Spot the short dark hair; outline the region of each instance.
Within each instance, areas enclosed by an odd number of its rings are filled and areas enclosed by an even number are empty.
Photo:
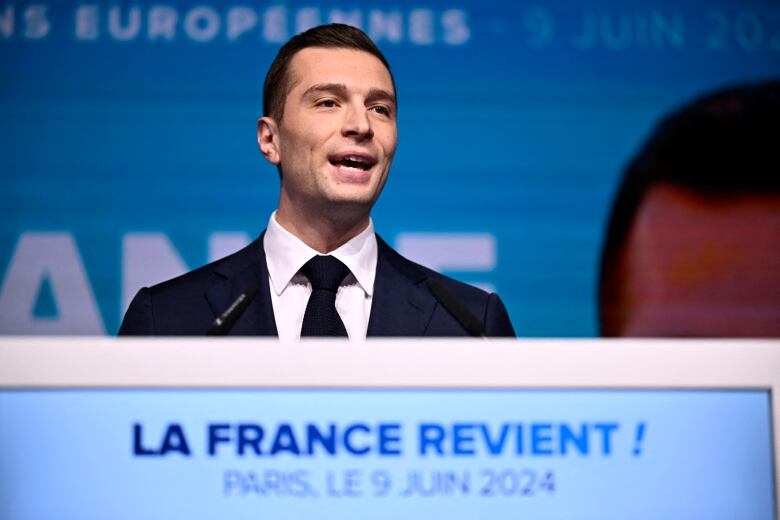
[[[606,318],[605,305],[614,300],[616,288],[611,278],[617,272],[622,253],[638,209],[649,189],[661,182],[683,187],[706,196],[721,197],[750,193],[780,193],[780,150],[777,145],[780,128],[780,80],[725,89],[706,95],[684,106],[663,120],[627,167],[613,203],[601,256],[598,300],[601,335],[611,335]]]
[[[361,30],[355,27],[344,24],[333,23],[312,28],[295,36],[283,45],[272,63],[265,78],[263,92],[263,107],[264,115],[280,121],[283,115],[284,107],[287,95],[292,88],[292,79],[289,74],[289,64],[296,53],[308,47],[353,49],[366,52],[378,58],[389,71],[395,92],[395,82],[388,62],[374,42]]]

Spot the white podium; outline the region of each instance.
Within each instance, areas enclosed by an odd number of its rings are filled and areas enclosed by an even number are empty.
[[[225,339],[6,338],[0,339],[0,517],[5,519],[72,518],[429,518],[433,515],[455,518],[777,518],[780,433],[780,341],[561,340],[380,340],[359,344],[323,340],[290,344],[255,338]]]

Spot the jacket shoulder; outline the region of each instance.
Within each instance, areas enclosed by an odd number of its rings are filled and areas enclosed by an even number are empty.
[[[262,236],[237,252],[166,281],[139,290],[128,308],[119,331],[119,335],[152,334],[167,334],[184,335],[205,333],[205,328],[215,316],[209,304],[206,295],[210,288],[261,260],[262,248]]]
[[[380,250],[385,257],[398,271],[402,272],[410,279],[422,285],[427,280],[433,280],[440,283],[462,303],[467,307],[470,312],[484,324],[486,336],[504,336],[515,337],[515,332],[504,304],[496,293],[492,293],[449,277],[404,257],[384,242],[381,238],[377,236]],[[429,328],[430,335],[450,335],[451,327],[445,320],[436,320],[436,314]],[[435,330],[437,322],[441,324],[441,330]]]

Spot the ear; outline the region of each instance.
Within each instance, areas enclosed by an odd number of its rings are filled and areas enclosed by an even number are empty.
[[[281,159],[279,151],[278,136],[278,128],[276,122],[271,118],[266,116],[259,119],[257,123],[257,141],[262,154],[269,163],[276,165],[280,163]]]

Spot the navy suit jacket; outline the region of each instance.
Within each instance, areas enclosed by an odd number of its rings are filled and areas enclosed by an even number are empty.
[[[202,336],[218,315],[225,311],[253,282],[258,285],[258,293],[231,329],[228,335],[278,336],[270,296],[269,281],[261,233],[259,238],[240,251],[176,278],[139,291],[128,308],[118,335],[153,335]],[[378,237],[378,261],[367,336],[419,337],[424,336],[466,336],[467,332],[435,299],[423,282],[433,277],[443,284],[469,308],[474,315],[484,321],[487,336],[515,336],[507,311],[498,296],[459,282],[405,259]]]

